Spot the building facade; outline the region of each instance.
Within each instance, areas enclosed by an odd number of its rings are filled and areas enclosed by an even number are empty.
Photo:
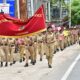
[[[14,11],[12,12],[14,12],[14,16],[15,16],[23,20],[24,20],[31,17],[32,16],[33,16],[37,9],[43,4],[44,6],[44,10],[46,11],[44,11],[46,18],[46,22],[50,22],[51,18],[50,15],[51,17],[50,8],[50,0],[0,0],[1,1],[3,2],[1,3],[7,3],[11,2],[13,4],[9,4],[11,5],[9,6],[14,5],[13,9],[14,7]],[[15,1],[13,2],[10,1]],[[11,7],[11,9],[12,9],[12,8]]]
[[[44,10],[46,18],[46,22],[50,22],[51,18],[49,17],[51,16],[50,11],[50,0],[27,0],[27,6],[28,18],[34,15],[35,11],[43,4],[44,5],[44,9],[45,11]]]

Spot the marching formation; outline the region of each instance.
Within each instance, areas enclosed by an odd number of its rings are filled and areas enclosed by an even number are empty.
[[[56,32],[54,30],[54,33],[52,27],[48,27],[47,30],[47,31],[42,32],[35,35],[29,36],[22,38],[0,38],[0,61],[1,65],[0,66],[3,67],[3,66],[7,67],[9,65],[11,66],[17,62],[15,61],[18,61],[21,63],[21,62],[25,61],[24,67],[28,67],[29,65],[29,60],[31,60],[30,64],[31,63],[33,65],[35,65],[37,61],[37,55],[41,56],[40,57],[40,61],[44,60],[43,59],[44,54],[45,55],[48,63],[48,67],[51,68],[52,68],[52,60],[54,56],[54,54],[58,51],[62,51],[67,47],[74,44],[79,41],[80,32],[79,34],[79,32],[80,30],[76,28],[68,29],[60,30]],[[18,59],[18,60],[16,58],[15,54],[19,54],[17,55]],[[5,63],[5,65],[2,64]]]

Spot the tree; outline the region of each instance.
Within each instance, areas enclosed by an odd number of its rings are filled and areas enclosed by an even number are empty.
[[[72,1],[71,10],[71,17],[72,25],[76,25],[80,24],[80,0],[74,0]]]

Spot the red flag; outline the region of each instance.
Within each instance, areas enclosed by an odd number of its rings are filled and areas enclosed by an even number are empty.
[[[19,37],[31,35],[42,31],[45,30],[46,30],[46,26],[44,14],[43,7],[42,5],[36,12],[33,17],[28,20],[29,21],[23,22],[27,24],[21,25],[23,24],[19,25],[19,21],[17,19],[18,23],[14,23],[13,21],[8,19],[9,18],[5,18],[4,16],[1,17],[0,24],[0,34],[1,36],[14,37]]]

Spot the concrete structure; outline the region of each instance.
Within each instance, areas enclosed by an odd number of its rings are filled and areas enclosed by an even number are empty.
[[[46,22],[50,22],[51,18],[50,15],[51,17],[50,8],[50,0],[15,0],[15,16],[22,19],[23,20],[24,20],[31,17],[32,16],[33,16],[37,9],[43,4],[44,6],[44,8],[45,12],[44,10],[46,18]],[[6,3],[7,1],[8,0],[3,0],[3,3]]]
[[[17,4],[15,6],[16,10],[15,8],[16,12],[17,13],[15,13],[17,17],[23,20],[26,20],[27,18],[27,0],[16,0],[15,4]]]
[[[44,10],[45,14],[47,23],[48,21],[49,23],[51,19],[50,16],[50,0],[27,0],[27,6],[28,14],[28,18],[32,16],[39,7],[43,4],[44,6],[44,8],[45,12]]]

